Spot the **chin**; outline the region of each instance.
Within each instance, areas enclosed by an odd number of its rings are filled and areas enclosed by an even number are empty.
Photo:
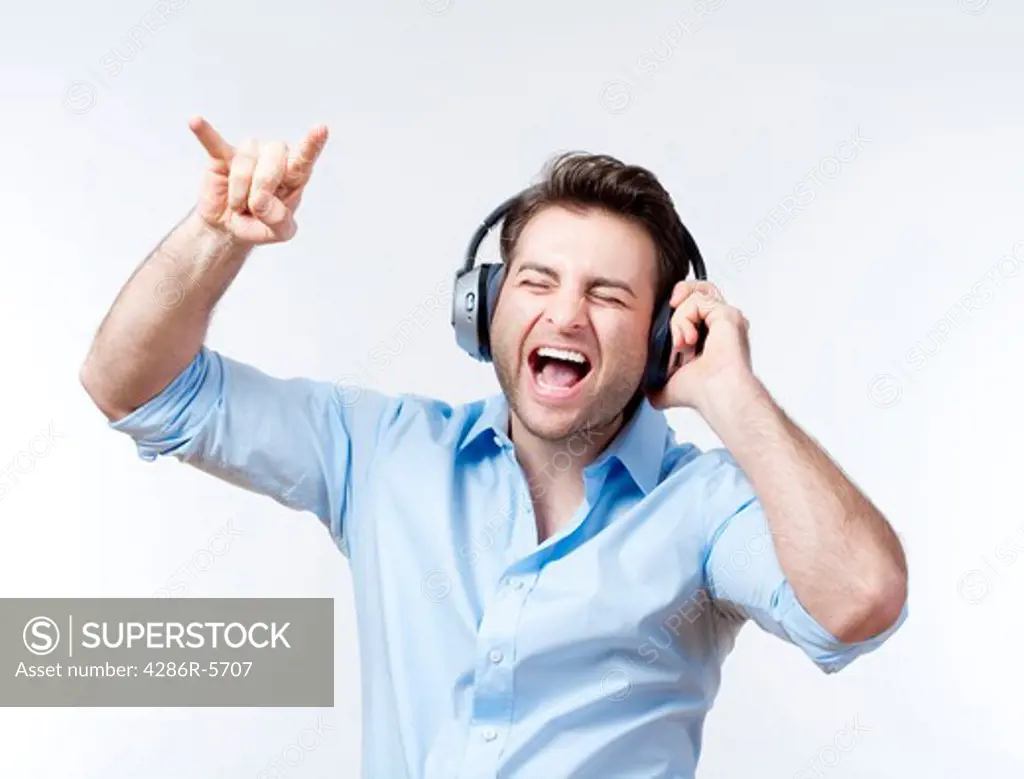
[[[588,428],[602,426],[614,421],[632,394],[632,389],[625,389],[627,371],[608,375],[602,362],[588,348],[580,350],[545,344],[534,348],[520,361],[518,372],[504,370],[509,364],[500,359],[496,360],[499,379],[511,400],[512,409],[523,425],[531,434],[543,440],[559,441]]]
[[[585,422],[581,409],[553,409],[529,399],[522,401],[522,395],[516,411],[523,425],[530,433],[538,438],[550,441],[557,441],[565,438],[573,433]]]
[[[569,389],[545,387],[542,382],[538,383],[536,373],[532,370],[524,370],[520,375],[517,409],[517,413],[524,426],[533,436],[550,441],[562,440],[591,425],[603,423],[598,395],[596,377],[591,374]]]

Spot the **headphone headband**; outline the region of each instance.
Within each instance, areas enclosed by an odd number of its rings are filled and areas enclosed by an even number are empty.
[[[501,220],[523,193],[522,192],[509,198],[493,210],[482,222],[474,234],[468,247],[463,267],[463,272],[467,272],[473,268],[479,247],[491,229]]]

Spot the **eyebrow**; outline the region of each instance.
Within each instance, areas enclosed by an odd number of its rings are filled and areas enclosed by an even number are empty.
[[[588,287],[610,287],[622,290],[634,298],[637,298],[636,294],[632,288],[627,282],[612,278],[599,276],[591,279]],[[517,271],[517,275],[526,270],[532,270],[550,278],[555,281],[559,281],[559,274],[551,267],[532,261],[520,261]]]

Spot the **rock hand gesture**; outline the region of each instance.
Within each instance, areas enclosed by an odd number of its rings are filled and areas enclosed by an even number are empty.
[[[278,243],[292,239],[297,229],[294,214],[301,200],[303,191],[311,176],[313,167],[327,140],[328,128],[322,125],[312,127],[296,148],[291,149],[282,141],[259,141],[250,137],[237,147],[230,145],[205,118],[198,116],[190,119],[189,126],[209,155],[209,162],[200,190],[196,211],[197,215],[211,227],[225,232],[241,243],[251,245]]]

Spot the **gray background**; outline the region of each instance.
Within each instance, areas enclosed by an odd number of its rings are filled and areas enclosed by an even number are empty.
[[[155,598],[5,598],[0,601],[0,706],[279,706],[322,707],[332,705],[334,602],[328,598]],[[58,674],[53,676],[32,676],[32,670]],[[204,627],[208,623],[222,623],[218,628]],[[174,637],[174,624],[182,631]]]
[[[132,269],[193,203],[205,159],[186,122],[202,112],[234,143],[249,135],[295,141],[314,122],[326,122],[333,134],[299,212],[300,232],[290,244],[258,251],[218,309],[208,343],[274,374],[335,378],[356,372],[382,344],[395,355],[372,377],[376,388],[467,400],[496,389],[492,371],[457,352],[445,312],[399,336],[402,319],[449,277],[475,224],[492,206],[533,178],[551,152],[571,148],[605,151],[652,168],[672,192],[725,292],[749,317],[756,370],[784,407],[825,445],[892,520],[912,558],[912,618],[883,651],[827,678],[795,650],[749,626],[727,663],[721,696],[707,723],[700,778],[815,775],[851,777],[1021,776],[1022,619],[1024,523],[1019,506],[1020,363],[1024,276],[1013,262],[979,309],[949,325],[950,310],[1024,238],[1022,8],[1009,0],[825,3],[727,0],[697,23],[693,3],[472,2],[188,2],[132,52],[129,36],[155,2],[22,4],[2,25],[4,270],[0,291],[5,377],[0,392],[0,594],[7,596],[335,596],[337,659],[334,709],[32,709],[0,712],[7,773],[21,777],[253,777],[287,753],[292,777],[352,776],[360,759],[360,688],[349,579],[343,560],[316,521],[169,461],[143,464],[126,438],[110,432],[77,384],[77,371],[97,324]],[[737,272],[729,264],[737,246],[757,247],[753,233],[857,128],[870,142]],[[691,412],[669,413],[681,436],[706,446],[715,438]],[[127,60],[115,76],[101,63],[115,47]],[[308,728],[324,733],[310,750],[294,747]],[[907,354],[919,344],[931,352],[925,360]]]

